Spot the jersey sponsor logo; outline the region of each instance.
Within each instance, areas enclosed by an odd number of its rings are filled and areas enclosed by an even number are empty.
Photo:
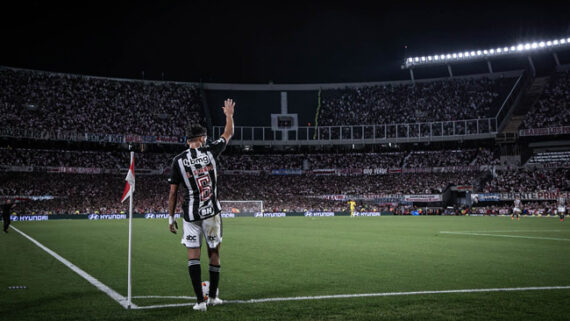
[[[205,165],[209,163],[210,161],[208,156],[206,155],[193,159],[188,159],[186,158],[182,160],[183,164],[185,167],[189,167],[192,165],[200,164],[201,165]]]

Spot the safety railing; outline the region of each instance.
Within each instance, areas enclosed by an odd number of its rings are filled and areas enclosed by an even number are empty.
[[[281,145],[306,145],[340,143],[368,144],[390,142],[416,142],[490,138],[497,134],[497,122],[496,118],[449,121],[425,122],[417,123],[340,126],[300,127],[295,130],[274,130],[270,127],[235,127],[233,139],[233,144],[258,145],[276,144]],[[224,127],[220,126],[214,126],[211,133],[214,137],[218,137],[223,133]]]

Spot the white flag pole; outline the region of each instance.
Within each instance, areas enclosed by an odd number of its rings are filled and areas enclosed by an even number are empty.
[[[131,288],[131,259],[132,237],[132,223],[133,205],[133,201],[134,191],[129,198],[129,225],[128,248],[128,283],[127,308],[131,310],[131,301],[132,297]],[[130,154],[131,157],[131,161],[129,165],[133,163],[134,157],[134,153],[132,150]],[[132,189],[135,186],[131,186]]]

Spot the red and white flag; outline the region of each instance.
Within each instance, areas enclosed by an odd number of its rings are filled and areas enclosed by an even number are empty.
[[[120,202],[124,202],[127,198],[132,197],[132,195],[135,189],[135,183],[134,162],[134,157],[132,157],[130,167],[127,175],[125,181],[126,179],[126,184],[124,190],[123,195]]]

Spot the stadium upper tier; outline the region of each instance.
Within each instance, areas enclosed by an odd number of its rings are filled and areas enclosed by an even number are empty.
[[[566,70],[554,74],[551,78],[548,87],[546,88],[537,102],[527,114],[525,119],[521,125],[521,129],[536,128],[544,128],[555,127],[570,126],[570,71]]]
[[[495,117],[502,104],[515,84],[517,78],[485,78],[462,78],[387,86],[376,86],[348,89],[344,91],[324,91],[318,122],[319,126],[356,125],[367,124],[396,124],[477,119]]]
[[[52,131],[69,131],[81,133],[125,134],[146,135],[185,136],[184,129],[189,122],[205,123],[199,89],[195,85],[177,83],[130,81],[123,81],[90,77],[0,68],[0,122],[6,127]]]
[[[171,136],[184,136],[184,127],[191,122],[205,123],[204,100],[195,84],[153,81],[124,80],[5,68],[0,68],[0,120],[9,127],[39,131],[50,131],[107,134]],[[494,117],[521,74],[512,72],[504,74],[477,75],[443,80],[424,80],[416,82],[394,82],[376,83],[372,86],[365,84],[345,84],[352,89],[328,89],[323,92],[322,106],[318,111],[318,126],[340,125],[403,124],[436,121],[473,120]],[[445,126],[434,126],[434,131],[443,131],[447,135]],[[419,135],[411,127],[409,136]],[[486,121],[480,125],[490,127]],[[491,128],[481,129],[488,132]]]

